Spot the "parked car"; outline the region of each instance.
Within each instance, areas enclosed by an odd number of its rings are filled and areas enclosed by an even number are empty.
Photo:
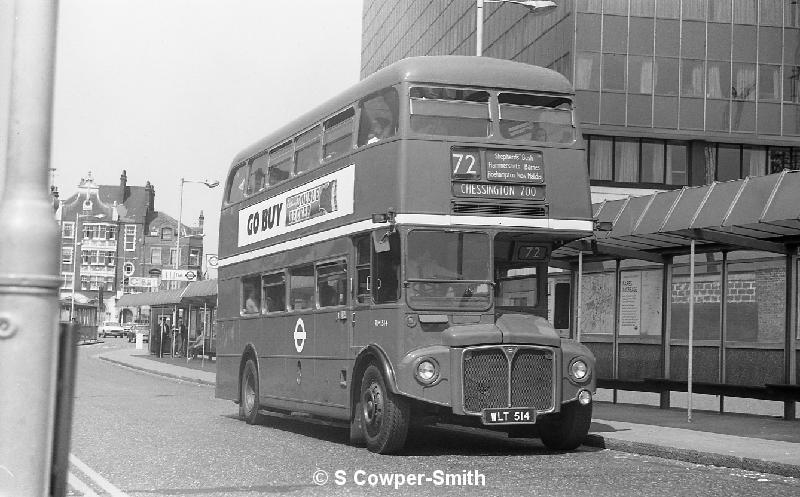
[[[125,336],[125,332],[122,325],[120,323],[113,321],[104,321],[100,326],[98,330],[98,335],[100,338],[104,338],[108,336],[121,337]]]
[[[143,342],[149,342],[149,325],[145,324],[140,324],[136,323],[138,324],[133,324],[127,332],[128,342],[135,342],[137,333],[143,334]]]

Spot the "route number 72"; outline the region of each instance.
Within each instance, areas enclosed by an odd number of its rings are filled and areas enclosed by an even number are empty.
[[[480,179],[480,165],[479,156],[477,151],[454,151],[451,152],[452,176],[456,178]]]

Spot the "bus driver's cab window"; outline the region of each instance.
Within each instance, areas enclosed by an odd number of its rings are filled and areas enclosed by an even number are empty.
[[[363,100],[360,105],[361,112],[360,117],[358,146],[372,144],[395,135],[397,131],[399,101],[397,91],[393,88],[388,88],[375,95]]]
[[[378,230],[369,235],[360,236],[355,240],[356,252],[356,299],[359,304],[377,303],[375,304],[394,302],[399,298],[400,250],[400,239],[397,232],[387,234],[387,230]]]

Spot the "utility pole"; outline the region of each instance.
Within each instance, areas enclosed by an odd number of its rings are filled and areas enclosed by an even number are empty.
[[[0,495],[27,496],[49,496],[54,433],[55,387],[58,361],[59,279],[59,232],[48,190],[48,177],[50,156],[56,27],[58,5],[56,0],[17,0],[15,4],[7,149],[7,172],[0,204],[0,390]]]

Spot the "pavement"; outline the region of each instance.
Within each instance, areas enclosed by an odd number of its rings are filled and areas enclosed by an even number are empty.
[[[759,415],[693,410],[690,423],[685,409],[662,409],[652,406],[629,403],[616,403],[596,400],[604,396],[598,395],[594,403],[592,427],[584,445],[701,464],[741,469],[758,473],[766,473],[800,478],[800,420],[784,420],[780,417]],[[122,366],[183,381],[212,386],[216,383],[216,361],[207,359],[188,361],[184,358],[158,357],[149,355],[147,351],[132,348],[101,351],[99,358]]]

